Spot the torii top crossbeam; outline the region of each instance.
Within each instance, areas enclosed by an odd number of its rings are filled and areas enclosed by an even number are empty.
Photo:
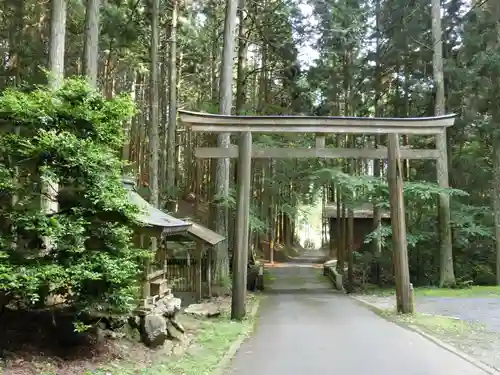
[[[195,132],[210,132],[221,133],[244,132],[269,133],[339,133],[362,134],[392,134],[396,133],[405,134],[434,135],[442,133],[444,129],[453,125],[456,115],[452,114],[435,117],[407,118],[346,117],[298,116],[240,116],[200,113],[181,110],[179,112],[181,121]]]

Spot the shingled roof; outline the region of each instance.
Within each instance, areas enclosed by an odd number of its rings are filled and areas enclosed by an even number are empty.
[[[183,221],[193,224],[189,227],[188,232],[189,234],[197,239],[201,240],[210,245],[214,246],[223,241],[225,237],[200,224],[196,223],[192,221],[188,218]]]
[[[130,203],[134,204],[140,211],[137,217],[138,221],[142,223],[143,225],[164,228],[165,232],[175,233],[179,232],[186,231],[192,226],[192,224],[176,218],[156,208],[140,196],[135,189],[135,184],[133,178],[122,178],[123,185],[127,192]]]
[[[156,208],[147,202],[135,189],[135,183],[133,179],[124,177],[122,180],[128,195],[129,201],[141,210],[137,218],[143,225],[163,228],[163,234],[170,234],[181,235],[181,238],[190,239],[194,238],[202,241],[209,245],[213,246],[219,243],[226,238],[206,227],[191,220],[190,218],[180,219],[170,215]]]

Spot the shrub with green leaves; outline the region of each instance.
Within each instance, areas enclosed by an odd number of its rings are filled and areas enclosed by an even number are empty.
[[[41,86],[30,90],[5,90],[0,96],[0,224],[1,228],[0,247],[0,305],[15,301],[28,308],[40,305],[48,294],[62,295],[65,301],[79,310],[121,311],[130,309],[136,295],[138,277],[144,252],[134,248],[131,241],[136,207],[129,205],[121,180],[123,163],[117,155],[124,142],[123,125],[135,113],[132,101],[123,95],[107,100],[80,79],[66,80],[63,87],[55,92]],[[40,206],[42,185],[52,181],[59,182],[59,212],[49,215],[43,214]],[[42,238],[51,238],[51,247],[44,248]]]
[[[411,280],[416,285],[437,285],[439,281],[439,253],[440,249],[438,227],[438,196],[443,193],[452,197],[451,218],[453,237],[454,265],[458,282],[472,280],[476,283],[483,284],[494,281],[493,274],[495,259],[491,251],[486,247],[493,236],[493,226],[490,208],[473,206],[462,203],[469,195],[463,190],[451,188],[441,188],[435,183],[416,181],[405,181],[404,190],[408,252]],[[359,206],[369,203],[388,211],[390,207],[388,183],[384,178],[350,175],[337,168],[325,168],[315,171],[311,179],[320,186],[332,183],[341,188],[342,201],[349,207],[355,209]],[[356,265],[363,275],[377,271],[370,276],[378,277],[377,282],[393,283],[392,234],[390,223],[383,223],[379,229],[368,234],[363,245],[355,257]],[[381,239],[382,251],[378,259],[365,255],[374,249],[370,244],[377,238]],[[374,260],[381,266],[378,270],[373,267]],[[477,248],[470,244],[478,244]]]

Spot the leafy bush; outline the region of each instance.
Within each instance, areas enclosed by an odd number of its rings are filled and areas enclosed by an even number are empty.
[[[495,259],[492,255],[492,226],[491,209],[483,207],[471,206],[460,203],[459,198],[468,197],[466,192],[453,188],[444,189],[433,183],[406,181],[404,187],[409,266],[411,279],[415,285],[434,285],[439,283],[439,240],[437,216],[437,203],[439,194],[447,194],[453,197],[452,223],[455,271],[458,280],[473,280],[477,283],[489,284],[494,282],[493,272]],[[351,176],[338,169],[332,168],[324,168],[315,172],[312,179],[318,184],[335,184],[341,188],[342,199],[348,207],[356,208],[360,204],[372,203],[383,209],[389,209],[389,192],[387,183],[384,179],[367,176]],[[368,234],[365,239],[365,243],[355,258],[356,266],[362,279],[371,281],[379,284],[392,283],[392,245],[391,241],[392,231],[390,224],[383,224],[380,229]],[[382,251],[381,256],[370,261],[365,254],[373,251],[368,245],[377,237],[381,239]]]
[[[486,264],[478,264],[473,267],[473,280],[476,285],[496,285],[496,276],[493,268]]]
[[[130,98],[119,96],[108,100],[88,87],[84,80],[67,80],[60,90],[54,92],[39,86],[30,91],[6,90],[0,96],[0,116],[4,130],[0,135],[0,305],[16,301],[27,309],[42,303],[48,294],[57,294],[80,311],[91,309],[117,311],[128,310],[136,297],[138,275],[144,253],[134,248],[131,242],[131,226],[134,222],[135,208],[128,204],[121,180],[123,165],[117,154],[124,141],[123,124],[135,112]],[[58,180],[59,186],[59,212],[49,215],[42,214],[40,207],[42,185]],[[53,246],[43,248],[42,239],[49,237]]]

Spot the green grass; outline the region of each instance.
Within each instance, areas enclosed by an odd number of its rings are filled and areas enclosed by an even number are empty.
[[[169,374],[188,375],[208,374],[215,369],[222,357],[227,351],[233,342],[243,333],[248,333],[250,330],[250,321],[245,321],[242,323],[232,322],[226,319],[213,322],[205,322],[199,335],[192,346],[184,355],[177,358],[168,358],[165,363],[155,364],[154,368],[144,369],[141,373],[145,375],[165,375]]]
[[[264,273],[263,274],[265,286],[267,286],[271,284],[275,279],[276,281],[276,277],[274,277],[268,269],[264,269]]]
[[[196,337],[186,352],[178,356],[169,356],[162,360],[156,360],[149,368],[137,368],[140,366],[121,361],[111,364],[91,373],[97,375],[207,375],[216,369],[232,344],[242,335],[249,335],[253,329],[256,317],[254,316],[248,316],[241,322],[231,321],[228,315],[224,315],[219,318],[213,318],[203,321],[198,329]],[[250,312],[256,304],[260,302],[261,297],[257,297],[249,304],[247,312]]]
[[[415,296],[440,297],[454,297],[458,298],[473,297],[483,297],[500,296],[500,286],[471,286],[471,287],[460,289],[441,288],[433,287],[419,287],[414,289]],[[374,286],[368,286],[363,290],[363,294],[382,296],[390,296],[395,294],[395,288],[378,288]]]
[[[474,334],[477,334],[486,330],[485,326],[477,323],[471,323],[466,321],[444,316],[417,313],[408,315],[398,314],[394,312],[379,310],[377,313],[382,316],[398,323],[419,328],[423,331],[437,337],[451,339],[458,339],[467,337]]]
[[[383,296],[390,296],[395,294],[395,289],[393,288],[379,288],[378,286],[371,284],[366,284],[360,292],[360,293],[368,295]]]
[[[479,297],[500,296],[500,286],[472,286],[468,288],[459,289],[437,288],[416,288],[416,295],[426,296],[441,297]]]

